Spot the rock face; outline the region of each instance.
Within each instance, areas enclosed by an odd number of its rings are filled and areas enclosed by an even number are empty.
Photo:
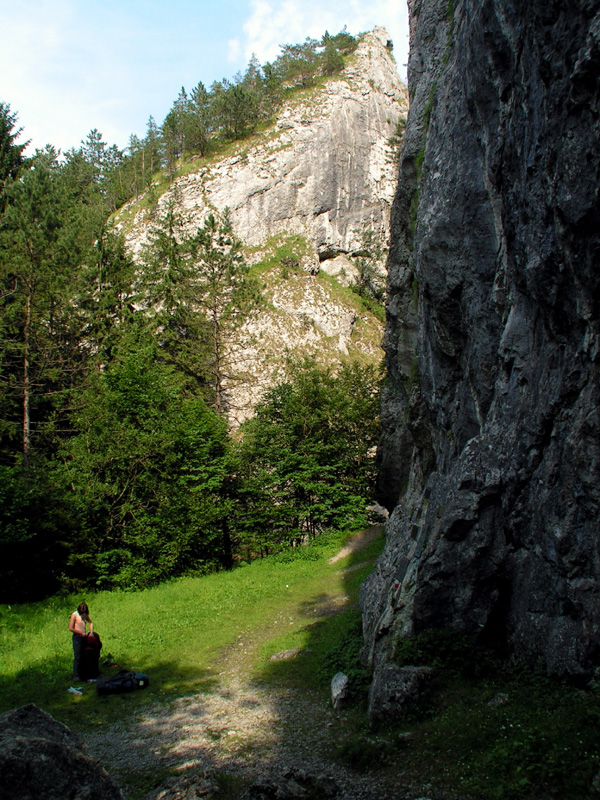
[[[12,800],[66,800],[124,800],[124,796],[104,770],[88,756],[81,740],[66,727],[32,704],[30,704],[0,716],[0,797]]]
[[[423,686],[430,681],[434,672],[433,668],[412,666],[400,667],[392,663],[388,663],[382,669],[378,670],[371,685],[369,693],[369,717],[371,722],[376,724],[391,719],[400,719],[413,709],[419,699]]]
[[[582,0],[574,6],[551,0],[516,4],[508,0],[411,0],[410,108],[399,185],[392,215],[392,239],[388,269],[388,317],[385,344],[390,380],[384,407],[380,491],[391,513],[384,555],[361,593],[367,657],[377,674],[393,656],[395,640],[428,627],[452,625],[521,659],[542,655],[550,671],[587,674],[600,657],[600,562],[598,524],[600,501],[600,402],[599,357],[600,295],[599,121],[600,9],[597,0]]]
[[[350,63],[339,78],[312,89],[283,109],[272,129],[239,144],[234,155],[200,166],[197,170],[175,180],[172,188],[158,200],[159,211],[173,196],[179,200],[191,228],[198,228],[211,208],[222,211],[228,206],[235,234],[247,245],[256,246],[279,234],[301,234],[313,244],[321,259],[355,249],[359,243],[355,230],[367,226],[387,238],[390,210],[397,179],[397,166],[390,157],[389,138],[394,134],[399,117],[407,114],[406,89],[399,79],[394,60],[385,46],[389,36],[383,28],[377,28],[363,38]],[[129,245],[137,252],[145,240],[149,221],[146,212],[139,212],[127,234]]]
[[[299,268],[259,267],[265,304],[247,321],[235,342],[226,383],[228,421],[235,428],[248,418],[266,390],[280,378],[288,356],[317,356],[321,363],[335,367],[348,358],[366,363],[380,363],[383,325],[348,288],[357,279],[358,269],[348,257],[361,251],[364,231],[372,231],[387,245],[391,207],[399,168],[389,140],[396,132],[399,119],[407,117],[407,90],[399,78],[384,29],[378,28],[365,36],[340,75],[306,91],[286,105],[271,128],[234,145],[234,154],[214,160],[198,160],[159,197],[153,210],[135,202],[123,207],[116,220],[116,227],[122,230],[131,251],[139,256],[154,222],[174,201],[186,228],[194,233],[211,211],[228,209],[235,235],[244,243],[249,264],[276,263],[278,252],[292,252]]]

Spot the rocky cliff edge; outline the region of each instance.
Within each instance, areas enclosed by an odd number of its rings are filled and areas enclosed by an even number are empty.
[[[399,117],[407,112],[407,90],[399,78],[394,60],[387,46],[388,36],[384,28],[376,28],[364,36],[343,72],[336,78],[306,90],[282,108],[273,126],[237,144],[234,154],[212,162],[199,159],[197,169],[176,179],[158,201],[158,212],[177,197],[190,229],[197,228],[211,209],[223,210],[229,208],[235,234],[248,246],[258,246],[277,234],[300,234],[313,244],[320,260],[357,249],[360,241],[355,230],[368,226],[388,240],[389,214],[397,180],[397,166],[390,157],[388,139],[394,135]],[[121,220],[130,248],[137,253],[145,241],[151,220],[150,212],[132,205],[125,208]]]
[[[543,659],[550,671],[586,676],[600,661],[600,563],[598,523],[600,503],[599,258],[600,248],[600,117],[598,80],[600,73],[600,5],[589,0],[571,4],[548,0],[517,4],[507,0],[411,0],[410,108],[399,186],[393,211],[385,346],[390,377],[384,409],[380,493],[393,511],[387,530],[387,547],[361,598],[367,659],[377,674],[393,659],[397,640],[430,627],[452,626],[521,660]]]

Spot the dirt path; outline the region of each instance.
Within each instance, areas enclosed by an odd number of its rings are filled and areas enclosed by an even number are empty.
[[[90,751],[127,791],[129,775],[174,771],[184,776],[191,769],[204,771],[208,775],[224,773],[255,781],[262,776],[280,776],[288,769],[301,769],[313,775],[324,775],[336,781],[339,800],[382,800],[388,797],[412,797],[371,776],[362,776],[344,767],[331,756],[336,742],[350,724],[343,713],[336,712],[321,696],[283,686],[257,686],[243,675],[248,656],[258,644],[249,631],[227,653],[219,664],[218,685],[213,692],[180,698],[170,704],[158,704],[144,710],[142,716],[106,726],[84,737]],[[345,555],[367,545],[382,530],[378,527],[366,530],[332,560],[339,560]],[[197,786],[191,795],[184,791],[152,795],[172,799],[202,796]]]
[[[355,536],[334,556],[330,559],[329,563],[333,564],[352,553],[364,548],[375,539],[382,534],[383,529],[383,525],[373,525],[362,531]]]

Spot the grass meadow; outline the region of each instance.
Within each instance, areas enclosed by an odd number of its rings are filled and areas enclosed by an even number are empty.
[[[42,602],[16,606],[0,605],[0,712],[33,702],[79,732],[102,719],[110,719],[127,712],[123,704],[109,703],[86,690],[81,698],[67,693],[72,683],[72,649],[68,623],[70,615],[82,599],[88,603],[94,627],[102,639],[101,665],[108,659],[122,667],[150,674],[150,689],[136,693],[136,703],[145,703],[209,689],[219,670],[220,657],[246,632],[252,631],[257,646],[245,667],[256,674],[269,672],[269,656],[283,649],[306,648],[315,635],[314,607],[340,597],[347,598],[341,613],[329,618],[322,642],[312,642],[305,677],[312,686],[328,687],[328,654],[358,621],[358,590],[383,545],[382,536],[366,549],[333,566],[329,561],[348,537],[348,533],[323,535],[308,547],[257,561],[233,571],[175,580],[144,591],[94,593],[83,596],[52,597]],[[363,565],[345,572],[350,562],[359,560]],[[102,668],[106,675],[117,669]]]
[[[176,580],[142,592],[100,592],[86,596],[56,597],[28,606],[0,606],[0,712],[32,701],[81,734],[99,724],[120,721],[154,703],[167,703],[186,694],[210,693],[226,660],[235,652],[235,665],[253,680],[319,692],[328,704],[330,679],[339,669],[350,675],[354,698],[331,744],[332,756],[358,775],[384,770],[403,786],[428,787],[427,795],[452,800],[579,800],[600,798],[600,681],[578,686],[546,674],[542,668],[522,668],[498,661],[450,632],[433,632],[405,645],[397,654],[400,663],[425,663],[435,666],[435,677],[412,714],[395,726],[372,729],[365,712],[369,676],[357,661],[362,639],[357,593],[383,547],[383,535],[335,564],[329,563],[351,534],[324,535],[307,547],[257,561],[231,572]],[[103,641],[101,663],[108,658],[124,667],[149,673],[150,688],[121,697],[99,698],[89,685],[80,698],[70,694],[72,658],[71,639],[67,629],[69,614],[83,598],[89,603],[93,622]],[[223,800],[238,800],[243,787],[224,778]],[[270,656],[286,649],[301,649],[303,657],[271,663]],[[153,785],[151,776],[145,776],[129,800],[135,800]]]

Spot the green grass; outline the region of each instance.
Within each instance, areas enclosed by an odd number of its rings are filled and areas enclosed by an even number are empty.
[[[599,796],[591,791],[592,782],[600,767],[598,720],[599,709],[598,698],[542,675],[535,677],[508,673],[488,681],[453,680],[437,687],[432,697],[440,706],[420,720],[413,720],[410,740],[403,753],[403,762],[408,774],[428,779],[442,790],[462,793],[465,797],[489,800],[561,800]],[[499,705],[489,704],[501,692],[506,701]],[[423,764],[429,764],[428,775],[424,775]]]
[[[26,606],[0,606],[0,711],[33,701],[78,732],[151,712],[150,705],[194,693],[208,693],[217,689],[224,660],[231,656],[239,672],[255,683],[316,694],[327,708],[331,676],[340,670],[350,675],[353,704],[335,717],[330,730],[333,757],[359,774],[376,774],[399,786],[432,787],[425,794],[452,800],[563,800],[600,797],[600,739],[600,684],[579,688],[535,668],[521,669],[504,663],[450,631],[426,632],[415,640],[399,644],[394,657],[400,663],[424,663],[435,666],[435,676],[412,714],[397,725],[371,729],[365,713],[369,676],[359,663],[362,635],[357,601],[359,589],[381,550],[383,537],[333,565],[328,559],[340,549],[349,534],[330,534],[295,552],[285,552],[230,572],[179,580],[142,592],[102,592],[87,597],[96,627],[104,642],[103,658],[109,652],[122,666],[149,672],[151,688],[129,695],[98,699],[92,686],[85,686],[82,698],[70,695],[71,646],[67,626],[69,614],[82,597],[55,598]],[[141,797],[170,773],[118,774],[117,778],[128,787],[130,800]],[[242,780],[218,774],[224,800],[237,800],[246,786]],[[291,648],[300,652],[290,660],[270,661],[272,655]],[[280,736],[294,737],[294,731],[279,731]]]
[[[417,639],[400,643],[395,658],[401,664],[428,664],[436,670],[433,680],[410,715],[398,726],[383,726],[374,731],[360,718],[355,719],[355,727],[338,746],[338,758],[360,771],[370,770],[375,763],[382,769],[402,769],[405,779],[417,785],[432,785],[440,796],[473,800],[565,800],[600,797],[600,749],[600,694],[596,685],[582,689],[564,680],[549,675],[541,668],[511,666],[452,631],[425,631]]]
[[[328,560],[342,545],[348,534],[330,534],[299,550],[294,557],[288,553],[257,561],[231,572],[177,580],[141,592],[102,592],[86,597],[95,626],[103,642],[101,663],[110,655],[121,667],[147,672],[151,678],[151,687],[132,696],[99,699],[91,686],[85,685],[83,697],[75,697],[66,691],[71,684],[72,648],[67,627],[70,614],[83,597],[55,597],[41,603],[19,606],[0,606],[0,712],[32,701],[67,724],[82,731],[101,720],[113,720],[151,702],[164,701],[193,692],[210,690],[216,679],[221,654],[235,644],[237,637],[251,630],[259,644],[245,668],[259,676],[264,669],[268,672],[269,656],[280,650],[306,646],[315,636],[314,602],[348,596],[340,615],[331,618],[333,627],[349,625],[347,606],[355,623],[358,613],[356,602],[359,585],[371,567],[381,545],[381,538],[364,553],[365,567],[350,573],[350,582],[339,564],[330,565]]]
[[[295,265],[286,268],[289,273],[299,269],[300,258],[313,254],[313,247],[304,236],[296,234],[280,234],[270,238],[262,245],[246,249],[250,258],[257,252],[262,258],[252,266],[252,274],[261,274],[277,267],[284,269],[287,262]]]

